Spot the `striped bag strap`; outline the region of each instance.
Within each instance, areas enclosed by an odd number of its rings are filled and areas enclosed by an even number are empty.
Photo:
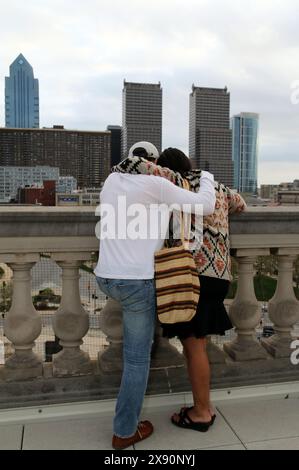
[[[191,225],[191,214],[181,212],[180,213],[180,225],[181,233],[180,231],[182,245],[184,249],[189,250],[190,239]],[[190,185],[188,181],[189,180],[184,179],[183,182],[183,189],[188,190],[190,190]]]

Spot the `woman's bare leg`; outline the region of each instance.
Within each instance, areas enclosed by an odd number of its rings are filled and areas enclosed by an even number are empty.
[[[187,361],[188,373],[191,384],[194,404],[194,407],[188,411],[188,414],[193,421],[208,422],[211,420],[210,403],[210,367],[206,347],[206,338],[201,338],[190,337],[182,341],[184,351]],[[177,421],[179,418],[177,414],[172,417]]]

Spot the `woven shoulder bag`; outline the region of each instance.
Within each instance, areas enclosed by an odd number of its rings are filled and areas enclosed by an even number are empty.
[[[155,253],[155,275],[157,306],[157,313],[160,323],[165,324],[171,324],[190,321],[194,316],[196,312],[199,299],[200,289],[199,277],[192,254],[188,250],[190,242],[185,240],[184,226],[182,214],[181,215],[181,245],[170,248],[163,248]]]

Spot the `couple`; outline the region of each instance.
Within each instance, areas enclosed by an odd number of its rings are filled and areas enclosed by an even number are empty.
[[[114,449],[123,449],[150,436],[154,426],[148,421],[139,421],[149,373],[151,352],[156,321],[156,302],[154,272],[154,254],[163,247],[169,222],[169,212],[162,213],[162,228],[159,238],[126,237],[128,222],[119,204],[120,198],[126,198],[127,208],[137,203],[144,208],[143,216],[150,221],[150,205],[177,203],[193,215],[200,204],[204,216],[202,244],[192,252],[200,279],[200,298],[196,314],[190,322],[163,326],[163,336],[170,338],[178,336],[183,345],[195,405],[189,408],[183,408],[171,417],[172,423],[180,427],[205,432],[214,422],[216,415],[210,401],[210,370],[206,347],[206,336],[213,334],[223,335],[232,326],[223,303],[228,291],[231,276],[230,269],[228,213],[243,211],[246,206],[241,196],[222,184],[214,181],[214,176],[205,171],[192,170],[189,158],[180,150],[171,148],[164,150],[160,156],[155,146],[148,142],[139,142],[130,149],[128,158],[115,167],[105,183],[101,195],[101,209],[111,210],[115,217],[107,217],[105,236],[101,231],[99,260],[95,272],[100,289],[108,296],[120,302],[123,315],[123,373],[115,411],[112,445]],[[189,184],[189,191],[182,188],[186,179]],[[118,230],[115,235],[115,224]]]

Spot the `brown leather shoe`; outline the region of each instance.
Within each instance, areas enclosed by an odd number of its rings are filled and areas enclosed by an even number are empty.
[[[130,446],[147,438],[152,434],[154,429],[152,424],[148,421],[141,421],[138,425],[135,433],[133,436],[126,438],[122,438],[115,435],[113,435],[112,442],[112,446],[115,450],[119,450],[124,449]]]

